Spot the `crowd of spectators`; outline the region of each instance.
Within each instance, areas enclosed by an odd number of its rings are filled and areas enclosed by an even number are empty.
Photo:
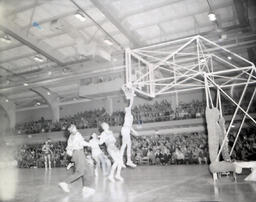
[[[202,133],[194,133],[162,135],[153,135],[132,137],[132,160],[139,165],[143,164],[148,165],[161,165],[184,164],[205,164],[209,163],[208,153],[207,134],[200,132]],[[256,160],[255,152],[256,154],[256,130],[252,128],[244,128],[242,131],[234,148],[234,152],[232,154],[232,159],[237,160]],[[42,150],[42,144],[35,144],[31,145],[23,145],[18,149],[16,157],[19,168],[25,168],[38,167],[36,168],[44,167],[44,158]],[[52,158],[52,167],[65,167],[67,164],[67,156],[65,151],[66,143],[64,142],[52,143],[51,150],[53,151]],[[229,141],[230,150],[233,145],[235,138],[234,134],[232,132]],[[117,143],[120,146],[121,137]],[[103,151],[106,147],[102,147]]]
[[[16,124],[16,134],[31,134],[38,133],[51,132],[65,130],[68,125],[72,123],[76,125],[79,129],[90,128],[97,128],[103,121],[108,123],[112,126],[121,126],[123,123],[124,115],[124,111],[117,111],[109,115],[104,108],[99,109],[81,112],[74,115],[61,118],[59,122],[53,122],[50,120],[46,120],[42,117],[40,120],[28,122],[21,124]],[[171,103],[166,100],[162,100],[161,102],[156,102],[152,104],[144,104],[136,106],[131,110],[134,116],[134,124],[139,124],[151,122],[167,121],[172,120],[192,118],[198,118],[204,116],[205,107],[203,103],[198,101],[194,101],[190,103],[180,103],[174,111],[172,108]]]
[[[132,158],[135,163],[139,164],[158,165],[181,164],[200,164],[208,162],[208,156],[207,135],[203,133],[193,133],[191,134],[167,135],[162,135],[140,136],[132,138]],[[68,125],[72,123],[76,125],[78,129],[91,128],[98,128],[101,122],[107,122],[112,126],[122,126],[125,113],[121,110],[109,115],[103,107],[102,109],[93,110],[81,112],[74,115],[65,117],[54,123],[50,120],[46,120],[42,117],[40,120],[17,125],[16,130],[18,134],[31,134],[65,130]],[[132,110],[134,118],[134,124],[139,124],[151,122],[155,122],[194,118],[199,118],[204,116],[205,110],[205,103],[198,101],[194,101],[190,103],[181,103],[173,110],[170,102],[164,100],[151,104],[144,104],[135,106]],[[241,160],[256,160],[256,130],[251,127],[247,127],[242,130],[232,154],[232,159]],[[16,157],[18,162],[18,166],[22,168],[37,167],[44,167],[44,159],[42,151],[42,143],[35,145],[24,145],[19,148]],[[65,142],[52,143],[52,163],[53,167],[61,167],[66,166],[66,161]],[[224,115],[232,114],[235,109],[235,106],[223,104]],[[236,134],[231,131],[229,138],[229,145],[231,149],[235,139]],[[253,105],[250,111],[255,113],[255,106]]]
[[[118,79],[123,79],[123,76],[125,76],[121,73],[117,73],[115,74],[106,75],[91,77],[89,78],[81,79],[80,84],[83,85],[89,85],[103,83],[111,81]]]
[[[133,158],[137,164],[141,164],[146,163],[152,165],[157,165],[162,164],[160,165],[177,164],[196,164],[207,163],[208,155],[207,137],[205,133],[190,133],[192,134],[174,135],[164,135],[144,136],[134,137],[132,141]]]
[[[148,165],[164,165],[173,164],[194,163],[198,163],[207,162],[207,144],[206,135],[204,134],[192,133],[194,134],[178,135],[167,135],[165,136],[161,135],[134,137],[132,141],[133,142],[132,149],[132,160],[139,165],[144,163]],[[22,145],[17,152],[17,159],[19,168],[44,168],[44,155],[42,151],[42,144],[34,144],[32,145]],[[51,144],[52,156],[52,167],[63,167],[67,165],[67,156],[65,151],[66,143],[64,142],[57,142]],[[117,141],[119,145],[120,148],[120,141]]]
[[[234,151],[231,156],[232,156],[232,158],[237,160],[254,161],[256,160],[256,131],[255,126],[253,127],[243,128],[238,138],[234,148]],[[229,145],[231,149],[236,139],[236,133],[231,133],[229,137]]]
[[[18,163],[18,167],[21,168],[30,168],[34,167],[36,168],[40,168],[44,167],[44,154],[42,150],[43,144],[32,144],[30,145],[23,145],[17,150],[16,159]],[[53,153],[51,154],[52,164],[53,167],[62,167],[66,166],[66,158],[67,156],[65,151],[66,143],[64,142],[57,142],[51,144],[51,149]]]
[[[207,153],[207,138],[205,134],[201,133],[192,133],[194,134],[174,135],[158,135],[146,136],[134,137],[132,140],[132,160],[138,164],[157,165],[180,164],[190,164],[194,163],[196,164],[207,163],[208,154]],[[18,167],[23,168],[28,168],[35,167],[37,168],[44,167],[44,155],[42,151],[42,144],[35,144],[31,145],[22,145],[17,152]],[[51,144],[52,155],[52,167],[63,167],[67,165],[67,158],[65,150],[66,144],[65,142],[57,142]],[[120,148],[120,141],[117,141],[117,142]],[[104,147],[101,148],[104,150]]]

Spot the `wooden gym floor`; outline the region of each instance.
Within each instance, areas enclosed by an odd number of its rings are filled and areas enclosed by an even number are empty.
[[[31,202],[123,202],[151,202],[155,201],[160,202],[214,202],[218,201],[229,202],[252,202],[256,201],[256,182],[246,182],[243,180],[247,175],[242,175],[238,176],[237,184],[234,182],[232,177],[223,177],[214,185],[207,165],[173,165],[169,166],[139,166],[134,169],[127,168],[122,170],[122,175],[126,181],[112,183],[107,180],[101,175],[95,178],[95,184],[96,194],[88,198],[84,197],[81,190],[82,186],[80,180],[72,184],[70,193],[65,193],[57,186],[58,182],[65,178],[70,172],[63,168],[54,168],[48,172],[43,169],[34,168],[28,169],[0,169],[0,201]]]

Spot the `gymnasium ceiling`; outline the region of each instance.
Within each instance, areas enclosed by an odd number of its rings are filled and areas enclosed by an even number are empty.
[[[255,56],[256,38],[256,11],[255,0],[122,0],[0,0],[0,94],[2,98],[14,101],[18,108],[31,107],[39,102],[45,103],[31,88],[40,86],[58,94],[63,102],[72,100],[76,102],[79,97],[78,93],[81,78],[89,77],[95,75],[103,74],[109,71],[123,71],[124,48],[136,48],[190,36],[200,34],[214,41],[235,51],[241,49],[248,50],[249,57]],[[211,12],[216,14],[216,21],[210,21],[207,15]]]

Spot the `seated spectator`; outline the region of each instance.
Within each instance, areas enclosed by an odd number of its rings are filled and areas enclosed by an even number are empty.
[[[159,148],[157,151],[156,149],[155,158],[156,165],[159,165],[161,162],[161,154]]]
[[[155,165],[156,161],[155,156],[153,152],[152,148],[149,148],[147,155],[149,159],[149,164],[151,165]]]
[[[183,164],[185,159],[185,157],[180,148],[178,146],[175,150],[175,153],[174,154],[176,157],[177,164]]]

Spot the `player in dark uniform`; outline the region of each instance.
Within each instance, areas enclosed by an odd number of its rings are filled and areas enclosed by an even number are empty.
[[[44,159],[45,169],[49,169],[47,168],[51,169],[51,156],[53,153],[51,149],[50,140],[48,139],[45,143],[42,148],[42,150],[44,154]]]

